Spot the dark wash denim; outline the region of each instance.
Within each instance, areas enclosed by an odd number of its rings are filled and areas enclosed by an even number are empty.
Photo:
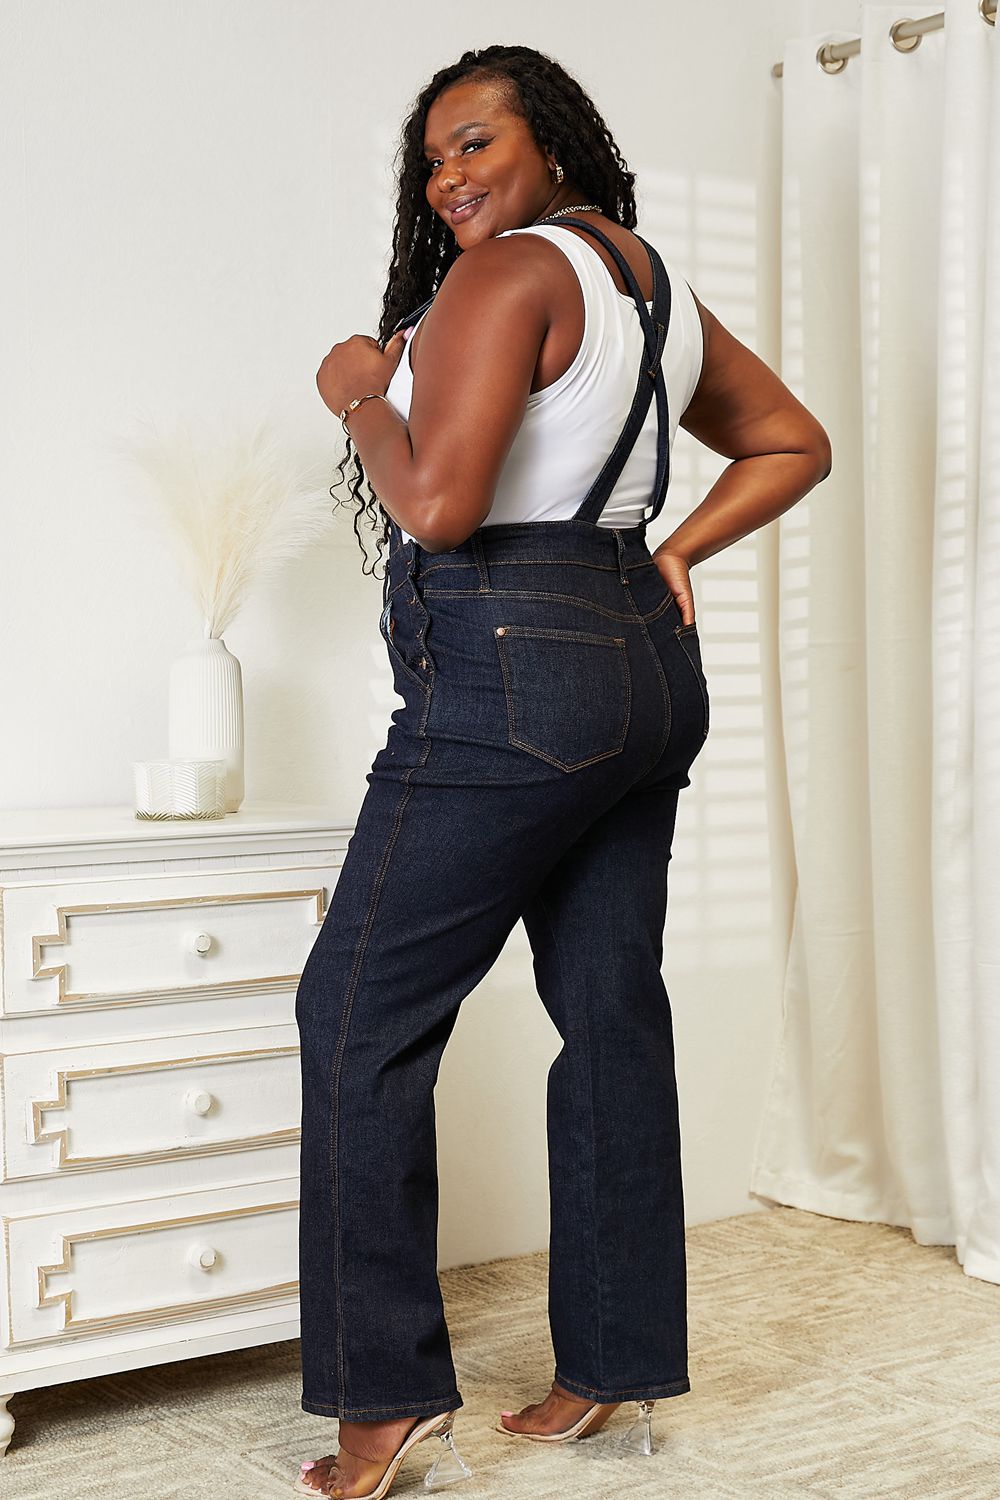
[[[438,1191],[434,1086],[462,1001],[489,971],[519,918],[529,934],[537,991],[563,1042],[548,1074],[547,1119],[550,1196],[549,1321],[558,1383],[582,1397],[605,1402],[667,1397],[687,1392],[686,1264],[680,1140],[671,1013],[661,971],[669,863],[678,796],[708,732],[708,697],[696,627],[686,626],[645,542],[646,522],[621,530],[595,524],[618,475],[611,460],[571,520],[483,525],[453,551],[428,553],[392,524],[381,625],[399,696],[321,929],[304,968],[296,996],[302,1079],[300,1285],[303,1410],[353,1420],[425,1415],[462,1406],[437,1274]],[[660,361],[670,310],[663,270],[654,280],[653,316],[641,305],[650,366],[639,376],[654,385],[661,413],[656,508],[662,503],[668,465]],[[612,457],[623,462],[635,433],[626,427]],[[620,253],[605,239],[627,274],[638,306],[642,295]]]

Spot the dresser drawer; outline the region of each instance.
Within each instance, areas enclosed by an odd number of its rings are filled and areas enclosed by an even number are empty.
[[[56,1049],[0,1057],[0,1099],[2,1103],[5,1182],[167,1161],[296,1143],[300,1135],[301,1097],[297,1027],[289,1025]]]
[[[2,890],[3,972],[2,1013],[13,1016],[205,997],[219,991],[265,989],[296,983],[328,907],[331,869],[322,867],[265,868],[9,886]]]
[[[263,1183],[43,1213],[16,1215],[3,1218],[11,1312],[10,1347],[172,1324],[181,1326],[244,1308],[296,1303],[297,1295],[298,1182],[292,1177]]]

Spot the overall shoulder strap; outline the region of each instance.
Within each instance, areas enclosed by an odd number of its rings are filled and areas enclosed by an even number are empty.
[[[623,429],[613,449],[573,518],[596,523],[621,474],[641,430],[654,392],[657,400],[658,439],[656,475],[651,499],[653,520],[662,507],[669,481],[669,430],[667,392],[661,363],[671,313],[671,287],[666,269],[656,249],[641,236],[636,235],[646,250],[651,262],[653,289],[651,314],[629,263],[611,239],[595,226],[579,218],[567,215],[555,223],[575,225],[598,239],[610,252],[621,272],[638,311],[644,336],[644,355],[632,404]]]
[[[670,467],[668,401],[662,361],[671,312],[671,286],[665,266],[655,247],[637,234],[650,259],[653,285],[653,307],[651,315],[630,265],[614,242],[595,226],[577,217],[568,215],[553,223],[575,225],[600,241],[610,252],[621,272],[638,311],[644,337],[644,356],[633,401],[624,427],[611,453],[573,517],[596,523],[621,474],[641,430],[654,392],[656,396],[658,429],[657,466],[651,501],[652,509],[647,521],[655,519],[663,505],[669,482]],[[393,333],[416,322],[433,302],[436,292],[399,320],[393,329]]]
[[[431,305],[437,294],[437,290],[416,308],[402,317],[394,326],[389,336],[393,336],[398,332],[416,322]]]

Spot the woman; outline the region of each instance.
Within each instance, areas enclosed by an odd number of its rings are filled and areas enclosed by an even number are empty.
[[[635,233],[634,181],[593,103],[560,65],[530,48],[497,46],[465,54],[424,88],[404,128],[394,251],[378,340],[357,334],[330,350],[316,378],[324,403],[341,418],[382,509],[389,552],[381,626],[400,693],[323,926],[301,976],[296,1003],[303,1071],[300,1270],[304,1411],[340,1418],[338,1454],[304,1465],[296,1490],[341,1497],[383,1496],[408,1451],[433,1434],[447,1463],[459,1395],[437,1277],[437,1189],[433,1084],[462,1000],[488,971],[520,917],[531,941],[538,991],[564,1042],[549,1074],[548,1129],[551,1216],[549,1306],[556,1376],[545,1399],[501,1416],[500,1431],[557,1442],[597,1430],[622,1402],[639,1402],[647,1451],[652,1402],[688,1391],[682,1180],[670,1008],[661,975],[667,868],[679,792],[708,732],[708,703],[688,569],[785,511],[830,472],[830,446],[822,426]],[[733,461],[698,508],[651,554],[644,533],[665,498],[671,436],[681,413],[686,430]]]

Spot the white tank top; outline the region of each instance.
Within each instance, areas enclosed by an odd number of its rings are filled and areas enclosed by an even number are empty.
[[[631,295],[619,291],[602,257],[584,236],[555,225],[538,225],[501,231],[497,238],[514,233],[541,234],[555,243],[570,260],[581,284],[585,322],[580,348],[566,371],[553,383],[528,395],[525,413],[502,467],[490,512],[482,525],[572,518],[604,464],[624,426],[634,395],[645,344],[638,311]],[[668,396],[670,445],[699,381],[703,359],[703,334],[697,307],[689,285],[664,260],[671,285],[671,314],[662,361]],[[626,529],[639,523],[650,505],[656,471],[657,409],[654,395],[634,447],[596,524]],[[408,340],[385,394],[403,420],[408,419],[413,379]]]

